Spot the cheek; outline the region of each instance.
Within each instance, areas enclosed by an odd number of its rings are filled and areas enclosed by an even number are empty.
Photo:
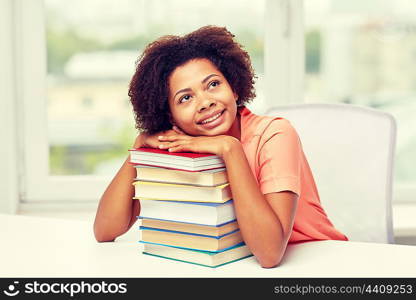
[[[184,129],[188,127],[194,123],[193,119],[193,115],[188,113],[185,109],[184,111],[176,111],[173,113],[173,117],[174,123],[180,127],[184,132],[185,130]]]
[[[193,116],[185,112],[182,112],[177,114],[175,120],[176,120],[178,124],[188,124],[193,123]]]

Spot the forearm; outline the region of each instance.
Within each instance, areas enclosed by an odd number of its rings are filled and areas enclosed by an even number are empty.
[[[228,177],[233,196],[235,210],[239,226],[244,240],[263,267],[272,267],[277,265],[284,253],[287,242],[287,236],[278,217],[273,211],[271,207],[261,192],[255,179],[252,173],[240,142],[236,141],[229,146],[223,154],[223,158],[226,165]]]
[[[108,241],[112,241],[117,237],[126,232],[134,222],[140,210],[140,205],[139,200],[133,200],[134,190],[132,183],[136,175],[135,168],[129,164],[129,158],[127,158],[120,169],[106,189],[100,200],[95,219],[94,226],[94,234],[98,242]],[[135,147],[140,147],[140,141],[136,141]]]

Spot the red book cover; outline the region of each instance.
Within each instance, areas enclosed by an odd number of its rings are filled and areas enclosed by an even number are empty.
[[[224,167],[205,168],[202,169],[192,170],[180,168],[176,168],[159,165],[153,164],[154,165],[146,164],[134,163],[130,162],[131,165],[136,166],[146,166],[157,167],[172,170],[181,171],[194,172],[198,172],[211,170],[218,169],[223,169]]]
[[[182,152],[170,152],[166,150],[153,148],[138,148],[136,149],[130,149],[129,151],[145,152],[161,154],[165,155],[186,157],[193,159],[195,158],[210,157],[214,158],[218,156],[213,154],[203,153]]]

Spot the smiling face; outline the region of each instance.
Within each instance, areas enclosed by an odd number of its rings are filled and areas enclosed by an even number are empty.
[[[211,136],[226,134],[236,136],[238,131],[237,108],[237,94],[232,89],[225,77],[215,66],[209,59],[193,59],[178,67],[171,73],[168,80],[169,92],[169,104],[172,120],[181,130],[190,135],[196,136],[200,135]]]

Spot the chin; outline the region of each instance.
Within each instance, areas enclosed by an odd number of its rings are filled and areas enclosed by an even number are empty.
[[[228,131],[229,133],[230,128],[223,129],[221,128],[215,128],[205,133],[205,135],[210,136],[227,135]]]

